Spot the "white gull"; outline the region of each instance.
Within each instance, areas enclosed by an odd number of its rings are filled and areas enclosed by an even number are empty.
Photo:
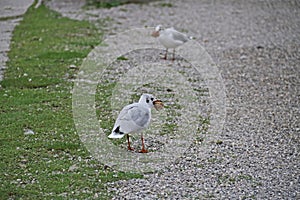
[[[156,99],[153,95],[149,94],[143,94],[140,98],[138,103],[134,103],[126,106],[122,109],[118,116],[113,128],[112,133],[107,137],[112,138],[121,138],[125,135],[127,135],[128,150],[135,150],[130,146],[129,135],[127,134],[134,133],[139,133],[143,130],[149,126],[151,118],[151,108],[155,108],[158,110],[162,108],[163,104],[161,100]],[[144,146],[144,141],[143,134],[141,134],[142,146],[141,153],[148,153]]]
[[[181,45],[182,45],[188,41],[189,40],[194,38],[190,37],[189,37],[183,33],[180,32],[176,30],[172,27],[172,28],[163,29],[161,25],[157,25],[159,26],[156,26],[155,31],[151,34],[153,37],[157,37],[160,43],[166,48],[166,52],[164,57],[163,58],[163,59],[167,59],[168,50],[169,48],[173,49],[173,56],[172,60],[175,60],[175,48],[176,48]]]

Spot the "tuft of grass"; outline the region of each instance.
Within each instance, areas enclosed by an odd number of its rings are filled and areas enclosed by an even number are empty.
[[[84,21],[76,21],[65,18],[42,5],[38,9],[30,8],[24,16],[23,20],[14,30],[7,68],[0,92],[0,149],[1,153],[0,160],[0,196],[4,199],[87,199],[95,198],[109,199],[111,195],[106,192],[105,183],[122,179],[141,178],[141,175],[112,171],[91,157],[89,153],[81,143],[74,126],[72,116],[72,107],[71,92],[73,84],[70,79],[76,75],[76,68],[70,66],[80,66],[82,61],[93,48],[101,42],[101,34],[94,25]],[[32,134],[24,134],[24,130],[32,130]]]
[[[160,3],[159,6],[162,7],[173,7],[173,4],[171,3]]]
[[[98,8],[105,8],[110,9],[110,8],[119,6],[125,4],[118,0],[105,1],[97,0],[88,0],[86,4],[86,6],[90,7],[91,6]]]
[[[223,144],[223,141],[222,140],[218,140],[217,139],[216,144],[219,145]]]
[[[226,184],[224,183],[230,184],[234,184],[236,182],[236,178],[233,177],[227,174],[223,174],[225,175],[219,175],[218,178],[218,184]]]
[[[201,116],[199,117],[200,125],[198,128],[198,130],[201,134],[205,134],[209,133],[208,130],[210,125],[210,121],[209,117],[207,118]]]
[[[155,3],[154,6],[156,7],[160,7],[165,8],[163,7],[170,8],[175,7],[172,3],[166,2],[157,2],[159,3]]]
[[[103,8],[109,9],[113,7],[117,7],[126,4],[134,3],[137,4],[146,4],[150,2],[149,0],[87,0],[86,7],[90,7]],[[166,4],[167,7],[172,7],[172,4]],[[122,11],[124,11],[123,9]],[[126,9],[125,10],[126,12]]]
[[[123,56],[119,56],[116,60],[127,60],[129,59]]]

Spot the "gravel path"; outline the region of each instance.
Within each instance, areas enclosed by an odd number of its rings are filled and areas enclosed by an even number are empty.
[[[109,190],[116,192],[115,199],[251,199],[300,199],[300,157],[299,153],[300,129],[299,125],[300,85],[300,51],[300,6],[298,1],[250,1],[220,0],[215,1],[203,0],[169,1],[169,5],[156,2],[145,5],[136,5],[130,4],[106,10],[100,9],[80,9],[85,1],[68,1],[52,0],[47,2],[48,6],[66,16],[80,20],[85,19],[95,22],[108,17],[113,20],[107,27],[107,34],[113,34],[119,31],[134,27],[154,26],[160,24],[167,26],[173,26],[194,36],[206,49],[218,65],[225,83],[227,99],[227,116],[223,132],[214,133],[212,140],[209,135],[202,143],[192,145],[183,157],[159,172],[145,175],[145,179],[135,179],[127,181],[121,181],[108,185]]]
[[[12,35],[12,33],[15,27],[19,22],[21,19],[22,21],[22,16],[26,11],[31,4],[35,1],[33,0],[1,0],[0,3],[0,81],[2,80],[4,69],[5,71],[7,59],[8,61],[7,53],[9,50],[10,43]]]

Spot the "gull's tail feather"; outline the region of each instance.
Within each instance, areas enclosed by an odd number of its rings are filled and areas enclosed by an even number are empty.
[[[120,131],[120,126],[118,126],[118,127],[114,129],[110,135],[109,134],[108,138],[115,138],[113,139],[118,138],[122,138],[125,134],[125,133]]]

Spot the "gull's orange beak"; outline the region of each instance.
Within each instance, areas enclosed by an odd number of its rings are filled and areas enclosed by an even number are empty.
[[[153,100],[154,108],[157,110],[161,110],[164,106],[164,105],[161,100],[155,100],[154,102]]]
[[[159,31],[156,31],[152,32],[151,36],[155,37],[159,37]]]

